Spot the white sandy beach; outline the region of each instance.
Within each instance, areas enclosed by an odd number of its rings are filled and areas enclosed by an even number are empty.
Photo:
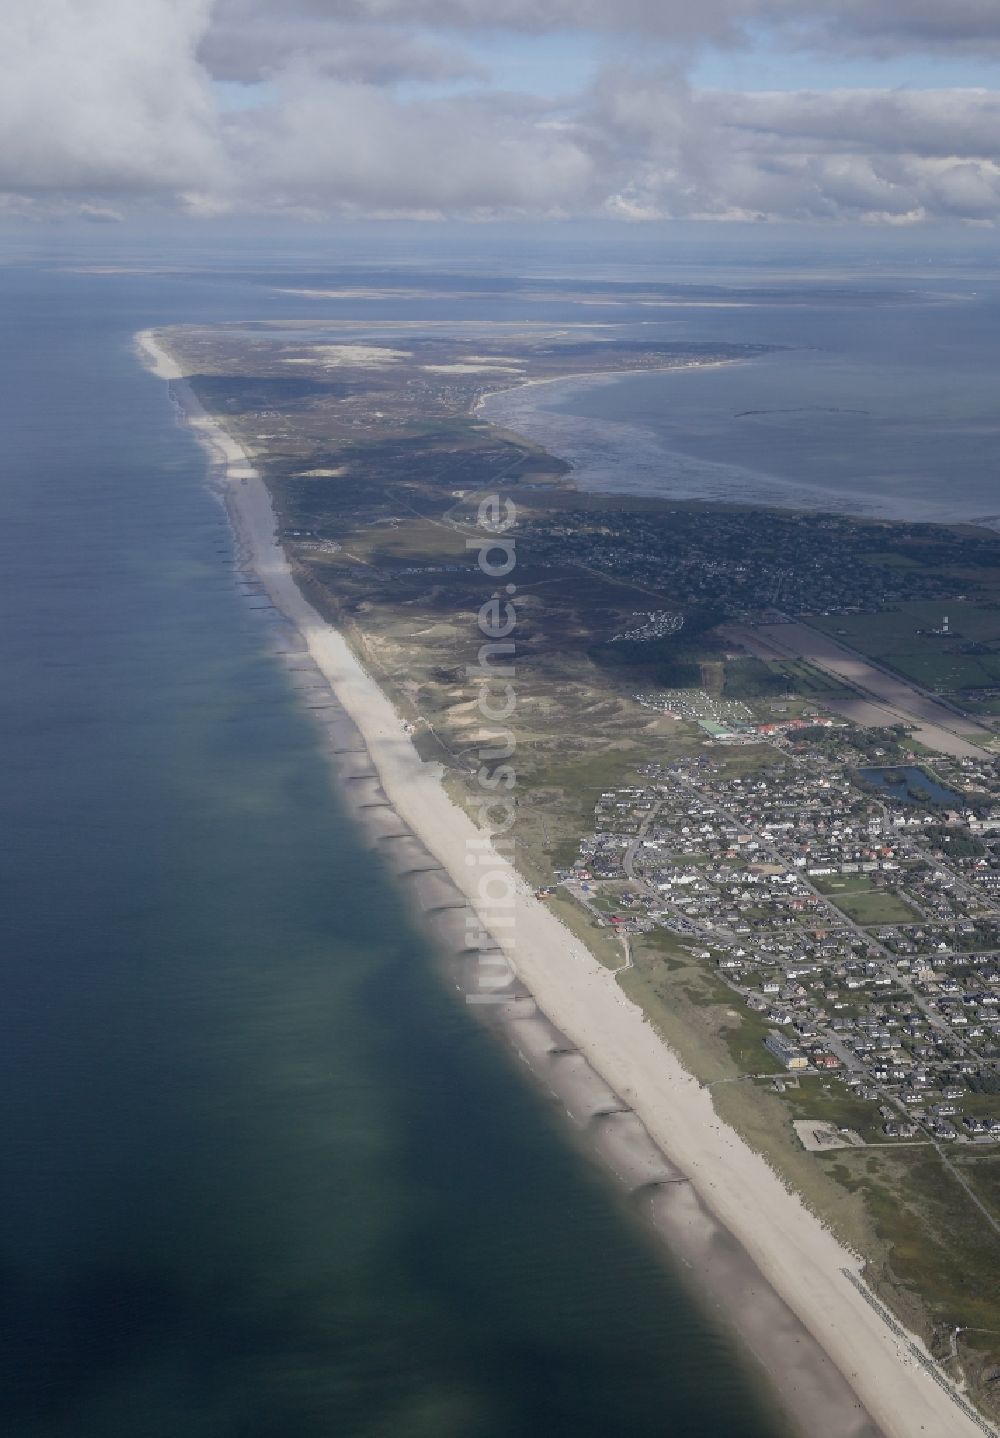
[[[491,399],[510,396],[543,387],[561,386],[575,390],[591,386],[608,385],[627,377],[652,373],[698,370],[712,370],[747,363],[742,358],[726,358],[706,361],[694,360],[648,369],[620,369],[585,371],[575,374],[519,379],[512,378],[512,383],[492,388],[478,399],[474,407],[476,413],[484,411]]]
[[[617,1094],[626,1100],[671,1163],[688,1177],[703,1202],[750,1255],[764,1277],[847,1378],[870,1417],[887,1438],[970,1438],[993,1430],[969,1414],[915,1357],[908,1341],[892,1330],[852,1280],[861,1267],[783,1185],[773,1171],[715,1114],[709,1094],[690,1077],[612,976],[517,877],[513,948],[504,929],[495,935],[541,1008]],[[422,763],[392,705],[363,668],[342,636],[319,616],[299,591],[276,537],[269,494],[237,442],[197,408],[188,417],[202,441],[225,466],[226,495],[254,569],[279,610],[298,628],[313,658],[361,732],[391,804],[476,908],[477,870],[467,866],[468,844],[482,837],[470,819],[449,800],[435,767]],[[137,337],[145,362],[163,380],[183,380],[182,372],[149,331]],[[863,1412],[854,1426],[834,1428],[817,1412],[810,1431],[833,1438],[873,1432]]]

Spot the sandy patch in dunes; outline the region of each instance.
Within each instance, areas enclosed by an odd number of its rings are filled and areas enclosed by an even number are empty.
[[[498,373],[520,375],[524,370],[524,363],[512,357],[471,356],[466,360],[440,364],[428,364],[421,367],[426,371],[445,374]]]
[[[310,357],[288,357],[281,361],[286,364],[314,364],[318,361],[328,368],[347,367],[383,368],[411,357],[411,352],[394,349],[384,346],[356,344],[320,344],[310,347]]]

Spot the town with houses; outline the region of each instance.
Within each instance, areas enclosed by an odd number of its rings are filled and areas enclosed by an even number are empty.
[[[746,705],[727,707],[701,691],[670,695],[672,712],[699,725],[703,752],[644,767],[636,782],[600,793],[578,860],[556,877],[598,924],[617,932],[627,955],[632,936],[664,931],[712,970],[760,1027],[759,1060],[753,1077],[768,1077],[779,1091],[817,1073],[842,1086],[869,1122],[849,1129],[798,1121],[795,1130],[807,1149],[908,1141],[935,1144],[1000,1144],[1000,780],[992,761],[936,757],[932,766],[907,753],[905,735],[876,734],[883,767],[869,767],[870,738],[841,721],[816,714],[752,725]],[[741,745],[752,736],[758,747],[753,754]]]
[[[761,510],[686,509],[672,506],[668,513],[571,508],[537,517],[524,528],[535,562],[560,566],[571,563],[670,595],[675,607],[714,604],[732,618],[751,620],[775,606],[787,615],[812,615],[820,611],[846,613],[955,597],[955,579],[947,572],[950,565],[964,564],[970,592],[979,586],[968,563],[993,552],[992,538],[938,531],[929,546],[925,526],[901,524],[867,532],[847,516]]]

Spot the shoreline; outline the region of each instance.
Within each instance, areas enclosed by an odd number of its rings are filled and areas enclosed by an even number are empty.
[[[777,1174],[716,1115],[709,1093],[693,1079],[612,976],[534,895],[498,854],[494,868],[509,872],[515,893],[516,950],[502,943],[519,978],[508,1003],[494,1007],[495,1023],[593,1144],[693,1276],[693,1286],[722,1312],[767,1373],[774,1391],[801,1430],[824,1438],[910,1438],[922,1431],[962,1438],[993,1430],[951,1388],[920,1342],[888,1324],[861,1280],[861,1266],[783,1184]],[[466,866],[467,844],[483,842],[482,833],[445,793],[437,766],[422,763],[398,715],[341,635],[318,615],[301,591],[278,542],[269,492],[239,444],[198,405],[178,366],[148,330],[136,337],[142,361],[159,378],[185,390],[184,416],[215,464],[246,567],[254,571],[280,615],[292,626],[344,713],[330,725],[334,751],[372,836],[412,885],[444,937],[450,937],[456,984],[471,966],[457,939],[459,914],[450,895],[475,908],[475,876]],[[417,862],[423,853],[435,867]]]
[[[511,383],[498,383],[478,396],[468,413],[500,429],[505,429],[567,465],[571,477],[577,466],[575,461],[560,454],[547,444],[532,437],[527,432],[511,428],[503,419],[497,420],[485,411],[490,402],[513,398],[518,395],[539,387],[559,385],[567,386],[571,391],[611,385],[618,379],[643,375],[723,368],[750,363],[753,356],[716,359],[703,362],[695,360],[670,365],[614,370],[581,371],[564,375],[528,378],[510,376]],[[582,489],[574,483],[572,487],[582,493],[600,493],[604,491]]]
[[[614,419],[587,420],[609,437],[615,468],[622,468],[621,451],[614,449],[614,438],[632,430],[636,452],[628,454],[630,470],[654,467],[658,475],[671,462],[689,467],[690,473],[699,475],[698,493],[688,493],[681,476],[681,489],[618,486],[582,462],[576,448],[564,449],[565,435],[553,434],[553,425],[563,418],[578,431],[583,418],[570,412],[540,409],[534,404],[529,414],[490,414],[490,402],[530,403],[529,391],[541,385],[563,385],[567,401],[591,387],[638,375],[680,373],[750,364],[766,356],[750,356],[657,368],[586,372],[520,382],[492,389],[480,396],[471,411],[484,421],[515,434],[568,466],[570,483],[582,495],[603,495],[624,500],[640,499],[667,504],[699,503],[802,514],[833,513],[845,518],[870,523],[931,525],[946,528],[970,528],[995,532],[1000,528],[1000,515],[993,513],[950,518],[935,507],[920,515],[881,500],[867,510],[852,492],[828,492],[819,497],[796,480],[762,470],[744,469],[729,462],[702,459],[661,443],[658,436],[635,421]],[[740,488],[738,493],[714,494],[704,499],[703,486],[714,477],[714,483]]]
[[[560,384],[583,387],[589,382],[610,383],[620,378],[646,374],[657,374],[729,367],[749,363],[759,355],[743,357],[730,357],[703,361],[689,360],[676,364],[612,370],[581,371],[569,374],[525,379],[512,377],[513,383],[489,389],[478,398],[473,406],[472,413],[477,414],[490,399],[542,386]]]

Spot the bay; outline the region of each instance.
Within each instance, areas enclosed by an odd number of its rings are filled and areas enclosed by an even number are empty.
[[[617,333],[651,339],[776,345],[775,352],[743,363],[562,382],[496,394],[483,404],[484,416],[527,435],[573,464],[573,480],[581,489],[689,500],[833,511],[884,518],[939,522],[1000,519],[1000,423],[994,378],[1000,358],[1000,289],[994,276],[977,276],[975,283],[943,274],[915,288],[910,281],[855,282],[838,290],[835,304],[826,285],[801,286],[785,299],[771,291],[757,301],[698,305],[638,323],[630,309]]]

